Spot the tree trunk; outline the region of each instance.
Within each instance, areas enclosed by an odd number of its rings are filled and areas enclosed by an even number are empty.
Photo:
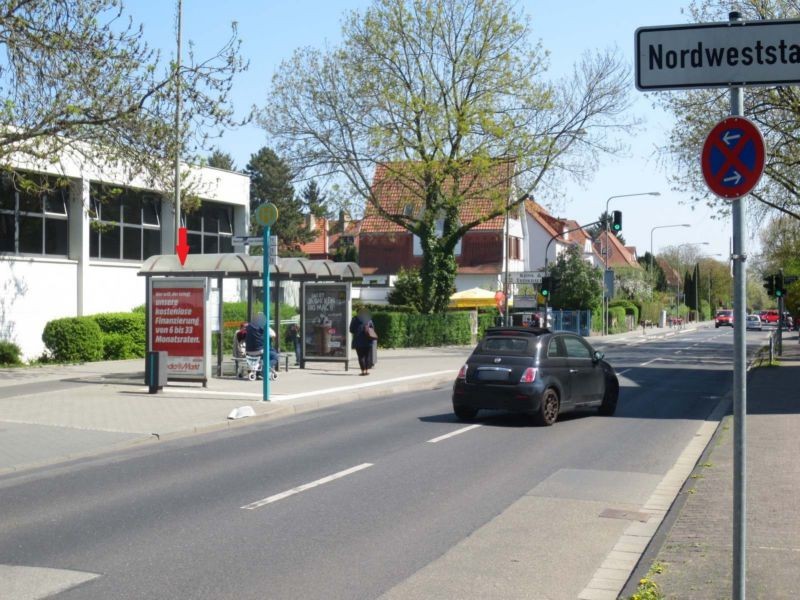
[[[438,313],[445,312],[449,304],[449,300],[453,290],[457,269],[457,264],[453,252],[443,240],[434,235],[428,235],[427,239],[421,238],[421,243],[423,254],[420,275],[423,291],[423,304],[422,309],[424,313]]]

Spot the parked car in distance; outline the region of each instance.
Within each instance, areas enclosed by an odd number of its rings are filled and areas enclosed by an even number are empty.
[[[467,361],[461,368],[453,385],[452,402],[454,412],[459,419],[472,420],[481,409],[496,409],[532,415],[537,423],[548,426],[554,424],[561,412],[581,407],[598,407],[601,414],[612,415],[616,409],[619,392],[619,382],[612,366],[604,360],[603,353],[596,351],[581,336],[566,332],[552,332],[546,328],[499,327],[488,329],[484,338],[479,342]]]
[[[779,318],[779,314],[777,310],[767,310],[761,312],[760,317],[762,322],[770,324],[778,322]]]
[[[719,310],[716,315],[715,320],[715,328],[719,328],[721,326],[733,326],[733,321],[734,319],[732,310],[729,310]]]
[[[751,314],[746,316],[746,329],[751,330],[762,330],[763,328],[762,323],[760,317],[756,314]]]

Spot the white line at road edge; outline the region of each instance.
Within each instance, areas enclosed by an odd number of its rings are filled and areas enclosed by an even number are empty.
[[[659,360],[661,360],[660,357],[657,357],[653,359],[640,364],[640,366],[647,366]]]
[[[313,391],[290,394],[275,394],[271,396],[271,400],[278,401],[292,400],[315,396],[325,395],[337,392],[368,388],[392,383],[396,383],[434,376],[449,374],[454,376],[455,370],[449,369],[440,371],[430,372],[387,379],[378,380],[345,386],[334,387]],[[193,395],[224,396],[254,398],[262,398],[262,393],[205,390],[186,388],[174,388],[169,386],[164,389],[164,393],[173,393]],[[140,388],[141,393],[147,392],[149,388]],[[279,382],[273,382],[272,386],[278,386]]]
[[[243,509],[252,510],[291,496],[307,490],[327,483],[373,466],[372,462],[363,464],[347,469],[317,480],[285,491],[241,507]]]
[[[429,443],[437,443],[444,440],[458,435],[477,428],[483,426],[480,424],[474,424],[451,432],[447,434],[442,435],[427,441]]]

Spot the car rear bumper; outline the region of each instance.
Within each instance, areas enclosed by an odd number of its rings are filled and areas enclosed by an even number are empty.
[[[472,409],[502,410],[519,413],[534,413],[540,409],[542,394],[544,390],[535,385],[479,385],[462,382],[456,382],[453,389],[452,400],[454,407],[464,407]]]

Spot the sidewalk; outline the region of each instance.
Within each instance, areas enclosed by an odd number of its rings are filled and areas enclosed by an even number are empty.
[[[286,373],[282,362],[278,381],[271,384],[270,402],[262,402],[262,383],[238,379],[232,376],[210,379],[206,389],[197,384],[173,382],[160,393],[151,396],[144,385],[144,359],[10,369],[0,369],[0,473],[14,471],[138,443],[149,443],[171,437],[250,423],[254,420],[273,419],[351,401],[449,385],[473,347],[458,347],[381,350],[377,366],[368,377],[360,377],[357,363],[353,360],[348,371],[339,363],[308,363],[304,370],[292,366]],[[636,343],[650,339],[668,337],[698,327],[691,326],[681,329],[649,329],[589,339],[594,344]],[[228,421],[227,416],[234,408],[251,405],[257,415],[253,418]]]
[[[748,376],[747,400],[748,404],[746,462],[747,597],[755,599],[792,599],[800,597],[800,579],[797,575],[800,562],[800,471],[798,432],[800,427],[800,347],[796,333],[784,337],[784,354],[779,360],[780,366],[755,368]],[[653,563],[663,572],[649,575],[660,587],[666,599],[723,599],[732,597],[733,417],[729,414],[721,423],[716,435],[683,488],[672,509],[674,521],[669,527],[669,516],[653,543],[661,548],[648,552],[633,580],[643,577]],[[623,596],[627,598],[635,586],[630,582]]]

